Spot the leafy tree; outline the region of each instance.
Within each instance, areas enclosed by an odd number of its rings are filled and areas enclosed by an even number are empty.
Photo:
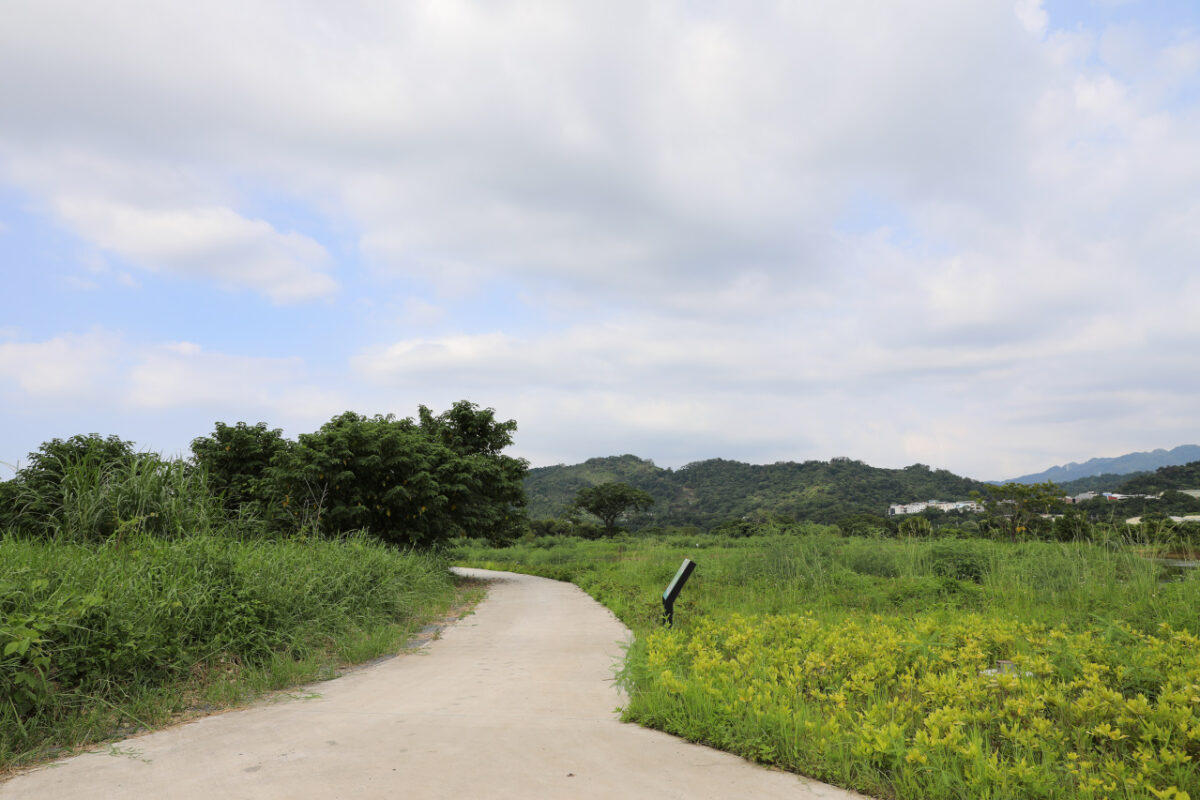
[[[512,436],[518,425],[514,420],[496,422],[494,409],[481,409],[475,404],[464,400],[455,403],[450,409],[435,417],[430,409],[423,405],[419,406],[419,426],[422,432],[463,455],[475,455],[496,456],[506,447],[512,444]]]
[[[369,417],[350,412],[337,416],[314,433],[300,435],[297,445],[269,469],[275,494],[273,508],[291,516],[292,521],[328,533],[365,529],[385,540],[405,545],[424,546],[458,536],[479,536],[503,541],[519,531],[524,520],[522,482],[527,462],[499,454],[516,423],[495,423],[490,409],[479,413],[470,403],[461,403],[437,418],[422,408],[422,424],[388,415]]]
[[[265,477],[273,460],[286,458],[293,443],[284,438],[280,429],[269,429],[264,421],[251,426],[241,421],[232,426],[217,421],[213,435],[195,438],[190,445],[195,463],[206,471],[211,490],[221,496],[226,509],[234,510],[252,501],[266,500]]]
[[[644,511],[654,504],[654,498],[646,492],[623,483],[607,482],[582,489],[577,493],[573,507],[589,513],[600,519],[604,526],[606,535],[611,536],[616,532],[616,523],[633,512]]]
[[[893,535],[897,532],[898,524],[894,519],[888,519],[875,514],[859,513],[846,516],[838,520],[836,524],[844,536],[888,536]]]
[[[1052,482],[1033,484],[1022,484],[1011,482],[998,486],[989,486],[985,493],[971,492],[984,506],[988,526],[995,534],[1015,541],[1021,538],[1032,538],[1049,532],[1049,524],[1041,515],[1054,513],[1064,507],[1061,489]]]

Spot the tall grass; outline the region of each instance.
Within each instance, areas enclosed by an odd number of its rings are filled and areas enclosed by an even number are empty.
[[[459,563],[528,572],[575,582],[608,604],[634,629],[659,623],[658,597],[684,556],[697,561],[698,569],[677,605],[683,625],[691,614],[809,612],[817,615],[855,613],[908,615],[932,611],[981,612],[1048,624],[1119,620],[1140,630],[1154,630],[1161,623],[1200,634],[1200,597],[1196,596],[1197,576],[1189,574],[1179,581],[1164,581],[1164,568],[1140,556],[1137,547],[1106,544],[1035,542],[1013,544],[983,540],[872,539],[840,536],[821,526],[809,526],[803,534],[744,538],[697,536],[589,541],[558,536],[497,549],[477,540],[461,545],[451,554]]]
[[[210,532],[225,526],[227,514],[219,498],[210,493],[203,470],[178,460],[165,460],[154,454],[142,454],[119,460],[104,459],[99,451],[91,450],[55,460],[47,470],[54,480],[31,485],[18,483],[12,502],[17,514],[18,525],[29,532],[60,540],[93,542],[145,533],[168,538]]]
[[[27,759],[47,749],[105,737],[121,722],[148,722],[143,713],[162,718],[186,705],[186,686],[197,692],[213,679],[226,684],[233,673],[259,670],[259,684],[296,678],[294,664],[335,662],[354,647],[359,658],[396,647],[423,617],[448,604],[455,590],[444,561],[434,556],[399,552],[361,536],[339,541],[296,539],[287,541],[243,540],[215,533],[166,540],[143,534],[98,545],[37,541],[6,535],[0,538],[0,766]]]

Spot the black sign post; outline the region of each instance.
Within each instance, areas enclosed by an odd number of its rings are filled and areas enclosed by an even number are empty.
[[[662,595],[662,601],[664,609],[663,621],[666,626],[671,627],[673,623],[674,603],[696,566],[695,562],[685,558],[681,566]]]

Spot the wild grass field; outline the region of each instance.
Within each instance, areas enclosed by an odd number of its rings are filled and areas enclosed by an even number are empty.
[[[637,635],[621,677],[630,695],[625,718],[837,784],[886,798],[1200,798],[1200,638],[1200,582],[1192,572],[1180,576],[1143,557],[1146,548],[1111,540],[1107,544],[853,538],[811,524],[773,535],[736,539],[702,536],[596,541],[548,537],[501,549],[466,543],[453,554],[459,564],[529,572],[575,582],[611,608]],[[674,629],[662,627],[659,596],[685,556],[699,564],[676,606]]]

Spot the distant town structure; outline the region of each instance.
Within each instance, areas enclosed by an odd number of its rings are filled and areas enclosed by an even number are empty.
[[[888,516],[906,515],[919,513],[928,509],[934,509],[945,512],[974,513],[981,513],[983,509],[982,505],[974,501],[945,501],[931,500],[929,501],[889,505]]]

